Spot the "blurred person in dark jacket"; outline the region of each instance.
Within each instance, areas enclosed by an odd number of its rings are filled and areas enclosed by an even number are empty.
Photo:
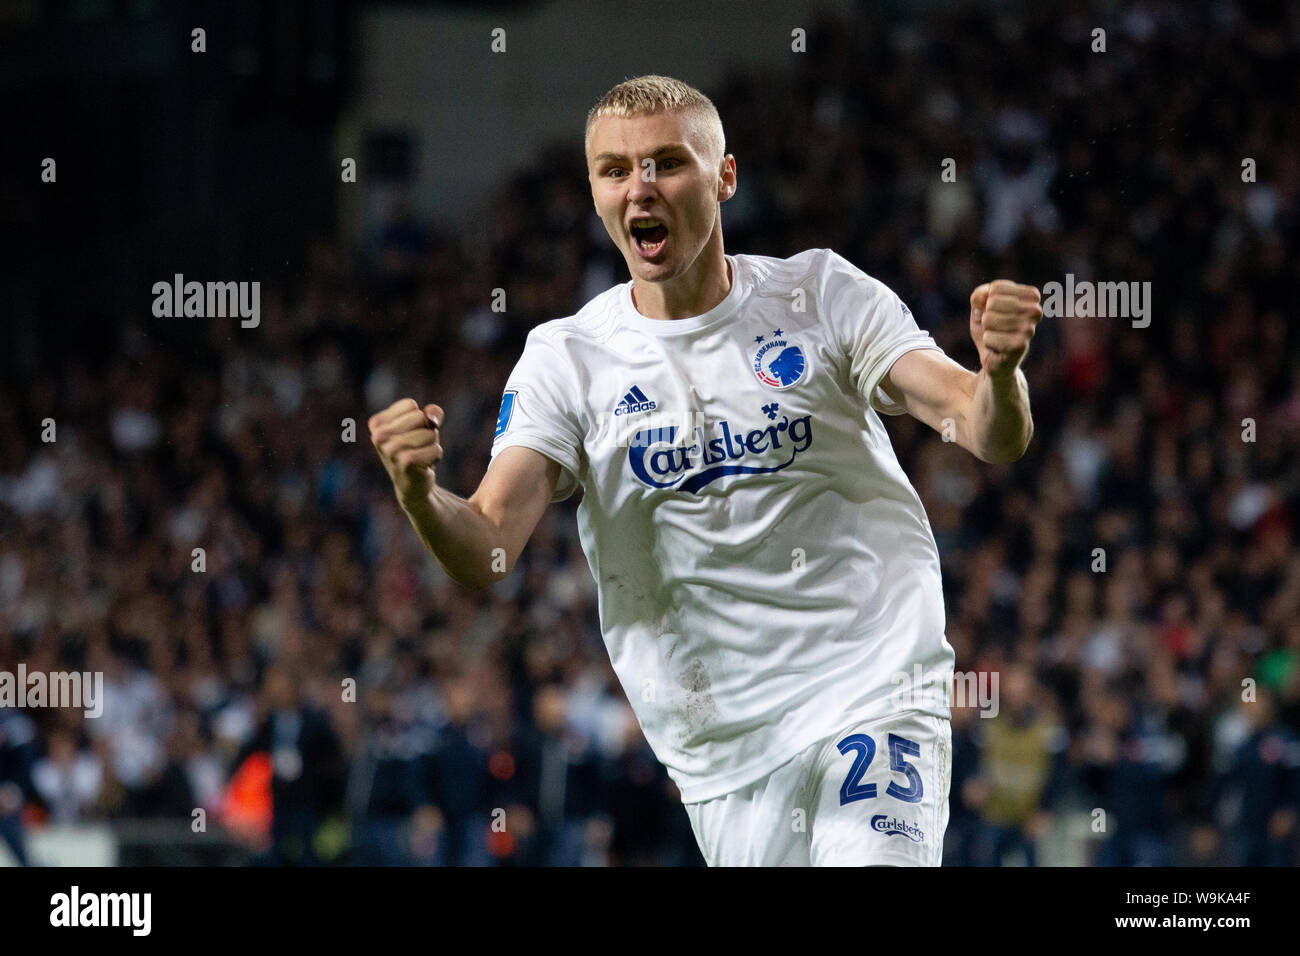
[[[327,714],[303,700],[296,674],[286,666],[272,666],[265,674],[262,699],[262,719],[234,762],[238,767],[251,752],[268,752],[272,767],[272,845],[269,862],[274,865],[319,864],[313,840],[326,815],[340,806],[342,798],[343,765],[340,742]]]
[[[409,865],[413,862],[412,841],[414,837],[430,835],[413,829],[416,810],[422,804],[420,778],[422,752],[410,720],[403,720],[396,705],[396,692],[380,686],[366,694],[367,722],[357,755],[352,765],[348,787],[348,804],[353,820],[353,840],[356,853],[355,862],[360,865]]]
[[[1300,740],[1295,731],[1278,720],[1273,695],[1265,689],[1256,688],[1256,700],[1244,700],[1237,705],[1249,720],[1246,737],[1234,748],[1228,765],[1214,782],[1211,799],[1214,816],[1223,838],[1221,863],[1238,866],[1293,866],[1297,864],[1296,837],[1297,812],[1300,808]]]
[[[1187,742],[1171,723],[1171,704],[1176,703],[1176,687],[1171,685],[1172,668],[1152,668],[1144,691],[1140,682],[1124,691],[1107,689],[1097,712],[1097,721],[1084,731],[1084,778],[1100,807],[1107,812],[1107,837],[1096,859],[1098,866],[1168,866],[1171,861],[1171,817],[1170,782],[1187,757]]]
[[[535,865],[576,866],[582,863],[588,838],[588,827],[600,803],[602,780],[601,762],[593,741],[588,737],[571,729],[567,722],[567,694],[562,684],[551,683],[541,686],[532,697],[532,725],[523,729],[516,739],[515,799],[529,808],[537,820],[527,861]]]
[[[488,753],[482,729],[474,720],[474,697],[470,683],[461,676],[446,680],[443,685],[443,706],[446,722],[439,732],[437,749],[421,758],[418,770],[422,803],[417,816],[416,862],[435,865],[458,866],[485,866],[491,863],[486,843],[492,808]]]
[[[22,809],[33,793],[31,772],[37,757],[36,729],[31,719],[19,711],[3,710],[0,714],[0,837],[8,846],[20,865],[28,865],[21,816]]]
[[[609,862],[618,866],[705,866],[705,861],[700,851],[687,814],[680,800],[680,792],[654,754],[635,721],[631,720],[626,726],[622,748],[611,768],[606,805],[610,815]]]
[[[166,740],[166,761],[150,771],[143,785],[125,795],[124,808],[127,815],[143,818],[160,818],[164,817],[189,819],[194,809],[215,800],[216,787],[202,793],[199,788],[207,784],[201,725],[198,713],[189,708],[179,711]]]

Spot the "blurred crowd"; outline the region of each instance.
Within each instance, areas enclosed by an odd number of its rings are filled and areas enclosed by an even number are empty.
[[[1082,862],[1116,865],[1300,863],[1300,558],[1293,543],[1300,509],[1300,325],[1296,325],[1300,196],[1300,15],[1296,8],[1150,1],[1119,12],[1106,5],[935,12],[913,22],[821,21],[787,74],[734,75],[712,95],[738,163],[739,192],[722,208],[727,251],[783,256],[828,246],[895,289],[953,359],[975,368],[967,297],[984,280],[1151,282],[1151,323],[1089,314],[1045,318],[1026,363],[1037,430],[1027,456],[1013,466],[987,466],[906,416],[887,422],[897,453],[926,505],[943,561],[949,633],[959,671],[999,675],[997,712],[955,708],[949,865],[1049,864],[1082,845]],[[597,626],[594,585],[577,541],[573,499],[549,509],[513,575],[483,593],[449,582],[408,526],[367,438],[366,417],[404,395],[446,409],[440,484],[469,495],[485,468],[501,389],[532,325],[570,313],[627,274],[591,206],[580,143],[566,140],[505,185],[473,232],[457,235],[398,206],[360,250],[315,236],[304,274],[262,288],[262,323],[125,316],[108,355],[46,338],[41,366],[6,384],[0,411],[0,669],[103,671],[105,712],[0,708],[0,839],[22,860],[31,832],[44,824],[148,817],[192,822],[196,807],[237,835],[254,860],[280,863],[681,865],[701,862],[677,792],[645,743],[610,666]],[[1093,52],[1095,26],[1106,28],[1106,52]],[[492,311],[493,289],[505,289],[506,311]]]

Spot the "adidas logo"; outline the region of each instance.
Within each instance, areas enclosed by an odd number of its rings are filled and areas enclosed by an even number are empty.
[[[638,386],[633,386],[630,390],[616,406],[613,415],[618,416],[650,411],[656,408],[656,403],[648,399]]]

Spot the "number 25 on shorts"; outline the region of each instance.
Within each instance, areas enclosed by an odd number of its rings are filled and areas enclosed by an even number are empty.
[[[856,757],[840,790],[840,804],[844,805],[857,800],[871,799],[877,797],[877,784],[861,782],[875,755],[876,744],[873,738],[865,734],[858,733],[846,737],[837,743],[837,747],[841,755],[856,751]],[[920,758],[920,748],[917,743],[890,732],[888,739],[891,771],[905,775],[908,784],[905,788],[892,781],[886,789],[886,794],[907,803],[919,803],[923,796],[923,785],[921,777],[915,766],[907,760],[908,756]]]

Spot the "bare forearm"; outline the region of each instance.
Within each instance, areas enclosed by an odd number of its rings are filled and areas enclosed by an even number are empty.
[[[1042,313],[1039,290],[1003,279],[979,286],[971,296],[971,333],[980,355],[980,370],[972,373],[936,349],[919,348],[903,353],[883,377],[881,386],[893,401],[902,403],[908,412],[987,463],[1015,462],[1024,454],[1033,432],[1027,381],[1020,367]]]
[[[420,405],[410,398],[403,398],[368,419],[372,441],[394,486],[395,496],[424,544],[453,579],[467,588],[483,588],[508,574],[557,488],[561,466],[539,452],[520,446],[509,447],[493,460],[473,496],[467,500],[437,486],[435,467],[443,455],[439,433],[445,412],[435,404]]]
[[[506,554],[500,533],[472,502],[435,485],[426,496],[402,502],[402,508],[422,541],[448,575],[463,586],[476,589],[488,586],[501,578],[508,570]]]
[[[1033,425],[1026,378],[1020,369],[1016,368],[1013,375],[991,376],[984,368],[977,373],[968,418],[968,449],[981,460],[992,463],[1008,463],[1018,460],[1025,452],[1033,433]]]

